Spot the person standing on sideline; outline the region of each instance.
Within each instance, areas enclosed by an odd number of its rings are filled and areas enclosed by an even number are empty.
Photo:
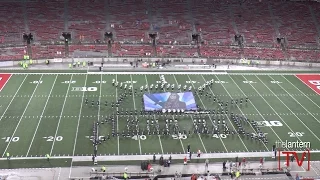
[[[205,161],[205,166],[206,172],[208,170],[209,160],[207,158]]]
[[[189,160],[191,160],[192,154],[193,153],[189,152]]]
[[[50,155],[48,154],[46,154],[47,161],[50,161]]]
[[[242,164],[245,168],[246,164],[246,158],[244,156],[242,160]]]
[[[188,144],[187,147],[187,152],[190,152],[190,144]]]
[[[263,158],[261,156],[260,160],[260,164],[263,165]]]
[[[7,160],[10,160],[10,154],[7,152],[6,154]]]
[[[198,149],[197,156],[198,157],[200,158],[201,154],[201,151],[199,150]]]

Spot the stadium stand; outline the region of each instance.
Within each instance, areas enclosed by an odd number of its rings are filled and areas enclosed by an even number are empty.
[[[8,60],[21,59],[23,54],[27,52],[22,37],[23,32],[32,33],[34,38],[31,47],[33,59],[73,56],[75,52],[106,52],[108,56],[119,57],[137,56],[148,57],[158,56],[163,57],[201,57],[224,58],[239,58],[243,57],[251,59],[306,61],[319,61],[320,9],[320,4],[315,2],[287,2],[274,0],[270,1],[242,1],[234,0],[222,1],[190,0],[156,1],[152,0],[118,1],[111,0],[105,1],[89,0],[57,1],[41,0],[43,1],[27,1],[1,2],[0,11],[0,26],[1,60]],[[62,32],[70,32],[73,38],[69,43],[69,50],[66,54]],[[105,36],[105,32],[113,32],[112,43],[108,46]],[[235,39],[235,35],[242,35],[244,40],[243,44],[240,48]],[[157,34],[154,44],[148,33],[153,33]],[[196,41],[192,38],[192,34],[198,34],[200,38]],[[284,42],[280,45],[277,38],[284,38]],[[13,47],[15,43],[17,47]]]

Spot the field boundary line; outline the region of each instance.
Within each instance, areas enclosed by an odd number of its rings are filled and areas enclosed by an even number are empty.
[[[199,133],[197,133],[198,135],[199,140],[200,140],[206,154],[207,152],[207,150]],[[188,116],[190,117],[191,123],[192,125],[194,120],[192,116],[192,115]],[[172,76],[174,77],[177,87],[179,84],[175,76],[175,75]],[[181,89],[178,90],[181,92]]]
[[[307,98],[315,105],[320,109],[320,106],[311,99],[309,98],[311,97],[309,97],[297,87],[290,81],[284,76],[281,76],[294,87]],[[311,89],[313,90],[312,87]]]
[[[18,88],[15,93],[11,100],[7,106],[4,112],[0,118],[0,123],[2,119],[7,111],[11,105],[17,94],[20,90],[25,81],[28,76],[29,75],[25,76],[24,80],[23,80]]]
[[[140,136],[138,138],[139,147],[140,155],[142,154],[142,149],[141,145]],[[134,92],[132,95],[132,96],[134,108],[136,111],[136,102],[135,104],[136,98],[135,100]],[[130,76],[132,88],[131,88],[133,92],[133,80],[131,73]],[[137,119],[137,117],[135,116],[136,121]],[[117,106],[117,110],[118,112],[118,108]]]
[[[274,152],[270,151],[266,152],[240,152],[218,153],[204,153],[200,155],[202,156],[196,159],[210,159],[231,158],[239,157],[253,158],[268,157],[272,157],[274,156]],[[150,155],[111,155],[109,156],[97,156],[97,161],[120,161],[141,160],[150,160]],[[49,159],[72,159],[73,162],[92,162],[92,156],[54,156]],[[11,161],[20,160],[45,160],[48,158],[44,157],[13,157],[9,160]],[[185,154],[165,154],[165,156],[169,156],[171,155],[173,159],[183,159],[185,158]],[[312,153],[316,154],[320,153],[320,151],[310,151],[311,155]],[[0,161],[8,161],[7,158],[0,158]],[[303,151],[295,151],[299,154],[305,152]],[[281,153],[281,157],[285,157],[286,155]],[[318,161],[310,161],[313,162],[320,162]]]
[[[312,135],[313,134],[315,138],[319,141],[320,141],[319,137],[316,135],[315,135],[313,131],[311,131],[311,130],[299,117],[295,114],[293,112],[279,97],[276,97],[290,112],[293,113],[294,116],[311,132]],[[270,92],[274,93],[261,79],[257,76],[256,75],[257,80],[258,78],[259,80]],[[302,106],[301,103],[300,106]],[[292,132],[294,132],[293,130]]]
[[[4,156],[6,152],[12,141],[12,139],[14,136],[20,124],[23,117],[23,116],[27,110],[32,99],[32,97],[35,93],[40,83],[37,83],[36,87],[35,87],[31,97],[28,102],[24,110],[20,119],[19,120],[18,124],[17,124],[15,129],[10,139],[10,140],[7,145],[2,155],[2,157]],[[39,80],[40,81],[41,81],[43,76],[42,74]]]
[[[31,148],[33,144],[34,139],[37,133],[38,129],[43,117],[45,111],[50,98],[50,96],[54,88],[58,75],[56,75],[55,79],[49,93],[49,95],[47,99],[42,112],[35,131],[30,144],[28,149],[27,152],[26,156],[28,156]]]
[[[158,135],[158,137],[161,149],[162,154],[164,154],[163,148],[160,135]],[[149,83],[147,79],[147,77],[148,76],[144,75],[146,83],[148,86],[148,92],[151,93],[149,88],[149,86],[150,88]],[[156,118],[155,114],[153,114],[154,120],[156,120]]]
[[[232,100],[233,98],[225,86],[221,83],[221,84],[225,91],[229,96]],[[239,104],[235,104],[236,106],[239,110],[241,114],[245,116],[242,110],[238,105]],[[250,126],[254,132],[258,135],[257,131],[254,129],[251,123],[249,123]],[[267,151],[268,149],[266,145],[265,142],[262,141],[262,142],[265,147]],[[213,95],[213,92],[210,86],[209,88],[210,90]],[[221,80],[216,76],[214,77],[216,77],[219,82]],[[202,77],[206,82],[206,80],[202,75]]]
[[[73,76],[74,75],[71,75],[68,86],[66,94],[63,105],[62,106],[61,112],[60,114],[58,123],[55,134],[52,145],[50,152],[49,156],[50,155],[51,157],[53,149],[56,141],[57,135],[59,128],[62,117],[64,110],[64,109],[67,99],[71,83]]]

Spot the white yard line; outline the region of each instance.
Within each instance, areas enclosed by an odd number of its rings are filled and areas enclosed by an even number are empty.
[[[163,148],[161,140],[161,136],[159,134],[158,137],[161,149],[162,154],[164,154]],[[150,93],[149,85],[146,74],[145,77],[146,84],[148,85],[148,92]],[[153,113],[154,119],[155,121],[156,117]]]
[[[320,109],[320,106],[316,103],[309,97],[297,87],[290,81],[284,76],[282,75],[283,78],[287,81],[293,86],[308,99],[316,106]],[[311,87],[310,89],[312,89]]]
[[[78,120],[76,132],[74,142],[74,144],[72,156],[74,156],[77,143],[78,134],[79,130],[80,120],[82,116],[82,110],[83,104],[85,93],[85,91],[83,91],[82,95],[81,106],[80,104],[80,109],[78,117]],[[73,161],[72,159],[69,173],[69,178],[71,175],[73,165]],[[86,87],[87,83],[88,74],[86,74],[85,82],[84,87]]]
[[[253,102],[249,100],[249,101],[254,108],[258,113],[263,120],[266,121],[267,121],[257,108],[253,103]],[[247,96],[243,91],[234,80],[229,74],[229,76],[230,78],[237,87],[242,93],[243,95]],[[283,142],[282,140],[278,135],[273,129],[270,125],[269,127],[277,137],[279,140]]]
[[[45,111],[50,98],[50,96],[54,88],[58,75],[56,75],[55,79],[51,88],[47,99],[42,112],[35,131],[30,144],[28,149],[27,152],[26,156],[28,156],[31,148],[33,144],[34,139],[37,133],[38,129],[43,117]]]
[[[221,137],[219,135],[219,138],[227,153],[228,153],[228,151]],[[197,93],[198,98],[199,96],[200,101],[202,104],[204,108],[206,108],[202,100]],[[214,125],[213,122],[212,117],[211,119],[210,115],[207,115],[209,118],[212,124],[213,125]],[[193,83],[190,84],[193,86],[194,90],[196,90],[196,88]],[[192,82],[192,81],[189,75],[187,75],[187,76],[191,82]],[[246,147],[245,144],[244,147]],[[227,118],[229,119],[228,116]],[[244,144],[243,141],[242,143]],[[247,150],[248,152],[248,149]]]
[[[71,83],[73,76],[73,74],[72,74],[69,81],[68,87],[65,98],[64,97],[64,101],[61,111],[59,118],[58,124],[56,130],[52,145],[50,152],[50,154],[48,155],[52,156],[52,152],[55,144],[57,135],[59,128],[62,117],[64,110],[64,109],[68,95]]]
[[[317,138],[319,142],[320,141],[319,137],[312,131],[311,130],[307,125],[306,127],[306,124],[295,114],[294,113],[280,98],[276,96],[276,97],[289,111],[302,123],[311,133],[312,134],[316,137],[316,140]],[[259,78],[259,80],[270,92],[274,94],[274,92],[262,81],[259,77],[255,75],[258,80]],[[299,102],[300,106],[301,106],[306,110],[300,103]],[[313,115],[312,116],[315,118]],[[309,112],[308,110],[307,112]],[[294,132],[293,130],[292,132]]]
[[[117,143],[118,141],[117,145],[118,155],[120,155],[120,138],[121,137],[117,136]],[[119,125],[118,116],[116,113],[117,127],[117,134],[119,131]],[[118,87],[116,87],[116,102],[118,99]],[[117,83],[118,82],[117,79],[117,73],[116,75],[115,82]],[[118,111],[118,107],[116,107],[117,112]]]
[[[132,94],[134,109],[136,110],[135,98],[133,90],[133,86],[134,88],[132,81],[133,83],[132,75],[130,74],[132,89]],[[138,141],[139,145],[140,155],[142,155],[142,150],[141,146],[140,137],[138,137]],[[137,119],[136,115],[135,118]]]
[[[205,153],[208,153],[202,139],[199,133],[197,133],[200,141],[204,149]],[[179,84],[175,76],[175,75],[172,76],[174,77],[177,87]],[[193,124],[194,119],[193,119],[192,115],[188,116],[192,119],[189,120],[191,120],[191,124]],[[181,92],[181,88],[179,91]]]
[[[178,138],[182,147],[183,153],[188,153],[185,150],[182,140],[180,138]],[[174,120],[174,115],[171,116],[173,117]],[[162,79],[159,76],[160,80]],[[164,89],[165,89],[165,86]],[[159,75],[160,76],[160,75]],[[164,90],[165,91],[165,90]]]
[[[7,106],[4,112],[0,118],[0,122],[11,105],[17,94],[21,88],[25,81],[28,76],[27,74],[24,79],[21,83],[17,90],[16,91],[13,97],[10,102]]]
[[[29,100],[24,110],[20,119],[19,120],[18,124],[17,124],[15,129],[11,137],[9,142],[8,143],[4,152],[2,155],[2,157],[4,156],[8,148],[12,141],[12,139],[14,136],[20,124],[22,119],[23,119],[23,116],[27,110],[28,107],[32,99],[32,98],[36,91],[40,83],[38,83],[35,88],[30,99]],[[40,82],[43,76],[43,74],[42,74],[39,80]],[[21,86],[23,84],[22,82]]]
[[[231,99],[233,99],[233,98],[229,92],[222,83],[220,83],[224,89]],[[238,108],[242,115],[244,115],[244,114],[240,107],[236,104],[237,108]],[[257,135],[257,132],[254,128],[251,123],[249,123],[251,127],[254,131]],[[265,145],[265,147],[267,151],[268,149],[265,143],[263,142],[264,147]],[[214,94],[210,86],[209,88],[212,94]],[[215,74],[215,78],[216,77],[219,82],[220,80]],[[204,77],[202,76],[205,81],[206,81]]]
[[[98,117],[97,118],[98,122],[100,122],[100,118],[101,106],[102,102],[101,101],[102,85],[103,78],[102,73],[100,79],[99,95],[98,99],[99,103],[98,110]],[[99,126],[97,126],[97,134],[99,137]]]

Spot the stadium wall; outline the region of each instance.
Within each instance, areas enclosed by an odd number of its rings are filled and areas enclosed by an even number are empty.
[[[181,65],[193,63],[198,65],[201,64],[205,64],[209,65],[216,64],[227,64],[242,65],[240,64],[251,66],[261,66],[259,65],[268,66],[280,66],[303,67],[307,67],[320,68],[320,63],[308,62],[281,61],[275,60],[276,61],[266,60],[252,60],[230,59],[217,59],[195,58],[56,58],[54,59],[50,59],[50,63],[62,63],[67,64],[76,62],[80,61],[81,62],[85,61],[89,62],[93,62],[93,64],[99,65],[103,62],[111,64],[127,64],[130,62],[134,62],[140,60],[143,62],[151,62],[160,61],[165,62],[170,59],[172,62],[181,63]],[[19,61],[0,61],[0,67],[12,67],[19,66]],[[33,64],[45,64],[46,59],[41,59],[39,60],[33,60]],[[184,68],[184,65],[179,67]]]

